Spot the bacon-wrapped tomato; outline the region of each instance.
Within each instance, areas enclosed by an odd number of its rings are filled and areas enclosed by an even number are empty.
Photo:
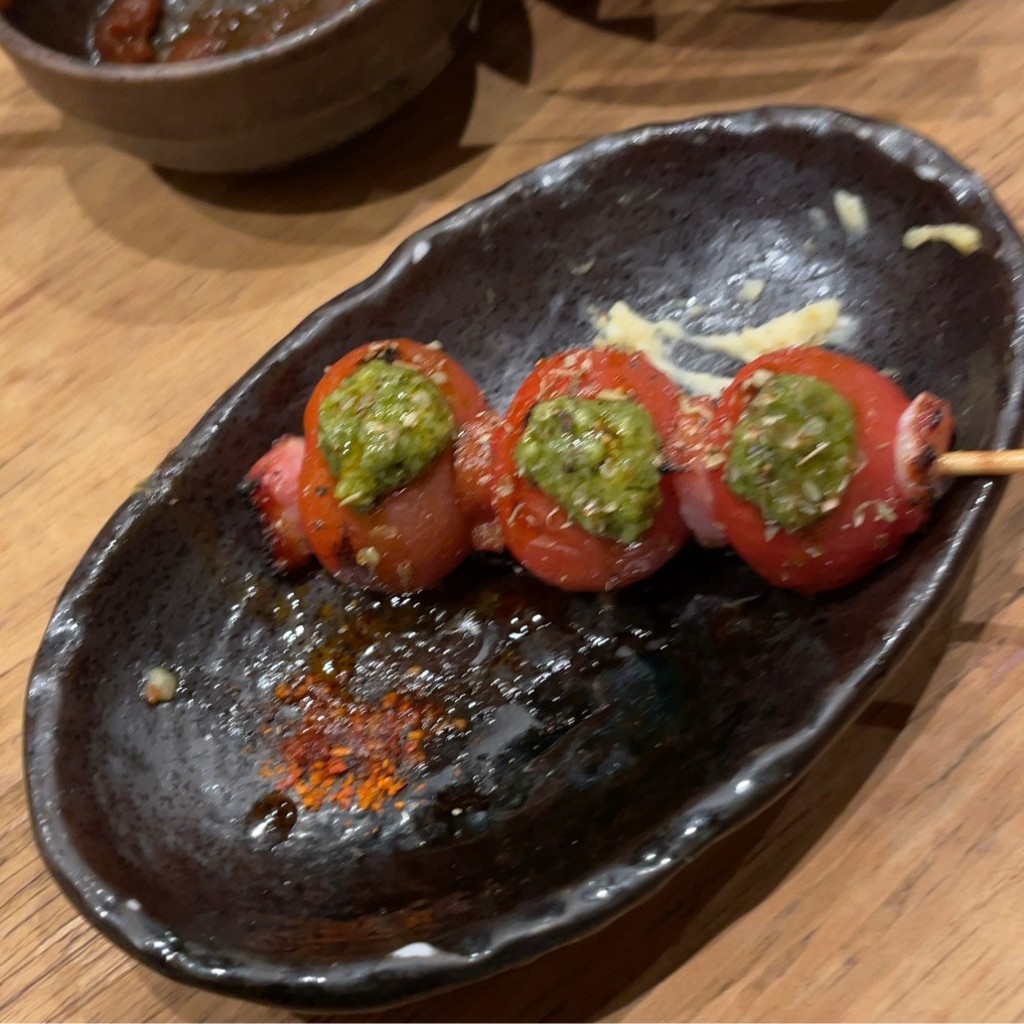
[[[665,441],[674,429],[680,390],[642,356],[611,349],[567,351],[539,362],[516,394],[501,431],[495,436],[495,501],[508,549],[534,575],[565,590],[601,591],[629,585],[653,573],[675,554],[687,538],[665,459]]]
[[[243,486],[260,518],[265,541],[275,569],[282,572],[289,572],[301,567],[311,560],[312,551],[305,533],[299,509],[299,480],[305,447],[303,437],[287,434],[278,440],[252,467],[246,476]]]
[[[305,447],[300,476],[299,507],[306,536],[318,560],[343,583],[391,592],[408,592],[432,586],[458,566],[473,549],[475,532],[480,546],[493,548],[496,529],[489,487],[480,484],[472,469],[485,460],[489,439],[487,404],[480,390],[460,365],[437,348],[402,339],[371,343],[354,350],[327,369],[308,402],[304,415]]]
[[[913,404],[892,380],[853,358],[827,350],[810,347],[773,352],[746,365],[723,394],[711,428],[722,449],[707,456],[715,487],[714,517],[723,523],[730,543],[753,570],[773,584],[809,595],[848,585],[894,554],[906,538],[924,524],[933,502],[928,472],[938,453],[949,447],[954,421],[948,403],[924,393]]]

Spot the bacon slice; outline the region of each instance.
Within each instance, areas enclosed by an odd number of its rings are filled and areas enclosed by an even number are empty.
[[[499,429],[501,420],[494,412],[488,410],[478,414],[460,431],[455,443],[454,454],[455,483],[458,500],[470,517],[473,524],[471,534],[473,549],[479,551],[499,552],[505,550],[505,540],[494,506],[494,459],[491,444],[495,431]]]
[[[896,483],[902,496],[915,505],[930,505],[937,495],[938,483],[933,467],[938,455],[950,449],[955,423],[950,403],[925,391],[916,397],[899,419],[895,444]]]
[[[244,479],[250,499],[260,517],[266,542],[275,569],[285,572],[300,568],[311,560],[312,552],[302,526],[298,503],[299,489],[299,476],[304,454],[304,442],[301,436],[287,435],[278,440],[251,468]]]
[[[666,461],[673,472],[673,482],[682,518],[698,543],[705,548],[723,547],[728,543],[724,527],[715,516],[715,492],[712,476],[716,468],[713,463],[721,458],[713,441],[711,427],[714,408],[711,398],[688,396],[681,398],[675,430],[666,445]]]
[[[698,543],[704,548],[718,548],[727,546],[728,540],[723,524],[715,517],[715,492],[710,469],[702,462],[690,466],[674,480],[681,516]]]

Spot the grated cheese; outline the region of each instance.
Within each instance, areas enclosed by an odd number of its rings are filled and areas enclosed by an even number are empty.
[[[762,324],[719,335],[705,335],[687,334],[685,340],[708,350],[720,352],[745,362],[779,349],[824,343],[839,323],[841,306],[836,299],[826,299],[811,304],[798,310],[783,314]]]
[[[623,301],[615,302],[607,313],[596,317],[597,333],[592,342],[594,346],[623,348],[642,353],[660,370],[674,381],[693,393],[717,395],[730,383],[730,377],[684,369],[672,357],[671,349],[678,343],[684,342],[746,362],[777,349],[825,343],[840,335],[850,325],[840,315],[841,305],[836,299],[826,299],[777,317],[763,324],[717,335],[702,335],[691,332],[679,321],[665,319],[654,321],[644,318]]]
[[[962,223],[946,223],[913,227],[906,231],[903,237],[903,247],[909,250],[914,250],[929,242],[945,242],[963,255],[973,254],[982,248],[982,234],[975,226]]]
[[[840,189],[833,192],[833,204],[840,223],[849,238],[853,240],[861,239],[866,235],[869,225],[869,219],[865,205],[861,197],[853,193]]]
[[[743,281],[737,293],[740,300],[751,303],[756,302],[762,295],[766,287],[766,283],[763,279],[757,278],[750,278]]]

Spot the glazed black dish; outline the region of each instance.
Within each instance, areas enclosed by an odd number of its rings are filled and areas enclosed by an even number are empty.
[[[935,146],[903,129],[828,111],[778,108],[655,126],[601,139],[514,181],[410,238],[374,277],[320,308],[231,389],[97,537],[60,599],[33,668],[27,705],[26,767],[35,833],[47,864],[82,914],[126,950],[173,977],[242,996],[307,1008],[360,1008],[459,984],[532,957],[596,928],[660,886],[679,867],[784,791],[863,705],[916,639],[928,636],[989,521],[1002,488],[992,480],[959,481],[942,500],[929,527],[880,571],[830,598],[807,600],[765,586],[732,555],[688,549],[653,579],[614,596],[564,595],[528,577],[502,557],[471,561],[437,590],[398,600],[344,592],[320,571],[289,580],[270,574],[254,518],[235,485],[278,434],[299,429],[304,401],[325,365],[364,341],[397,336],[442,340],[502,408],[537,356],[591,339],[593,310],[623,298],[647,316],[696,296],[705,332],[737,327],[834,295],[854,324],[848,347],[871,364],[895,372],[910,395],[926,387],[952,400],[961,448],[1011,446],[1021,430],[1022,243],[984,184]],[[370,706],[391,691],[440,705],[462,725],[433,741],[400,797],[373,813],[283,804],[265,774],[291,724],[274,691],[333,658],[348,665],[352,697]],[[978,226],[984,249],[968,257],[941,243],[907,252],[900,240],[909,226],[956,221]],[[861,195],[871,220],[866,237],[851,241],[830,211],[838,187]],[[182,681],[173,701],[151,708],[139,696],[147,667],[168,666]],[[735,298],[741,276],[768,282],[756,306]]]

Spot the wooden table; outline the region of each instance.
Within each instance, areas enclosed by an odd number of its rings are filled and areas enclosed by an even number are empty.
[[[826,103],[908,123],[942,142],[988,177],[1012,215],[1024,220],[1024,120],[1018,121],[1024,72],[1024,5],[1018,0],[849,0],[800,4],[753,0],[528,0],[486,0],[479,40],[414,107],[352,146],[292,171],[252,181],[210,181],[160,173],[98,144],[29,91],[6,60],[0,59],[0,501],[0,630],[0,1019],[287,1020],[290,1014],[190,990],[135,964],[77,917],[42,867],[30,836],[21,776],[21,705],[30,661],[62,584],[104,520],[228,385],[310,309],[370,273],[407,233],[511,176],[598,134],[643,122],[768,101]],[[698,880],[691,874],[595,937],[486,983],[387,1012],[379,1019],[1021,1019],[1024,1015],[1024,691],[1024,565],[1017,540],[1024,517],[1024,485],[1011,485],[944,658],[923,689],[886,692],[796,791],[730,840]]]

